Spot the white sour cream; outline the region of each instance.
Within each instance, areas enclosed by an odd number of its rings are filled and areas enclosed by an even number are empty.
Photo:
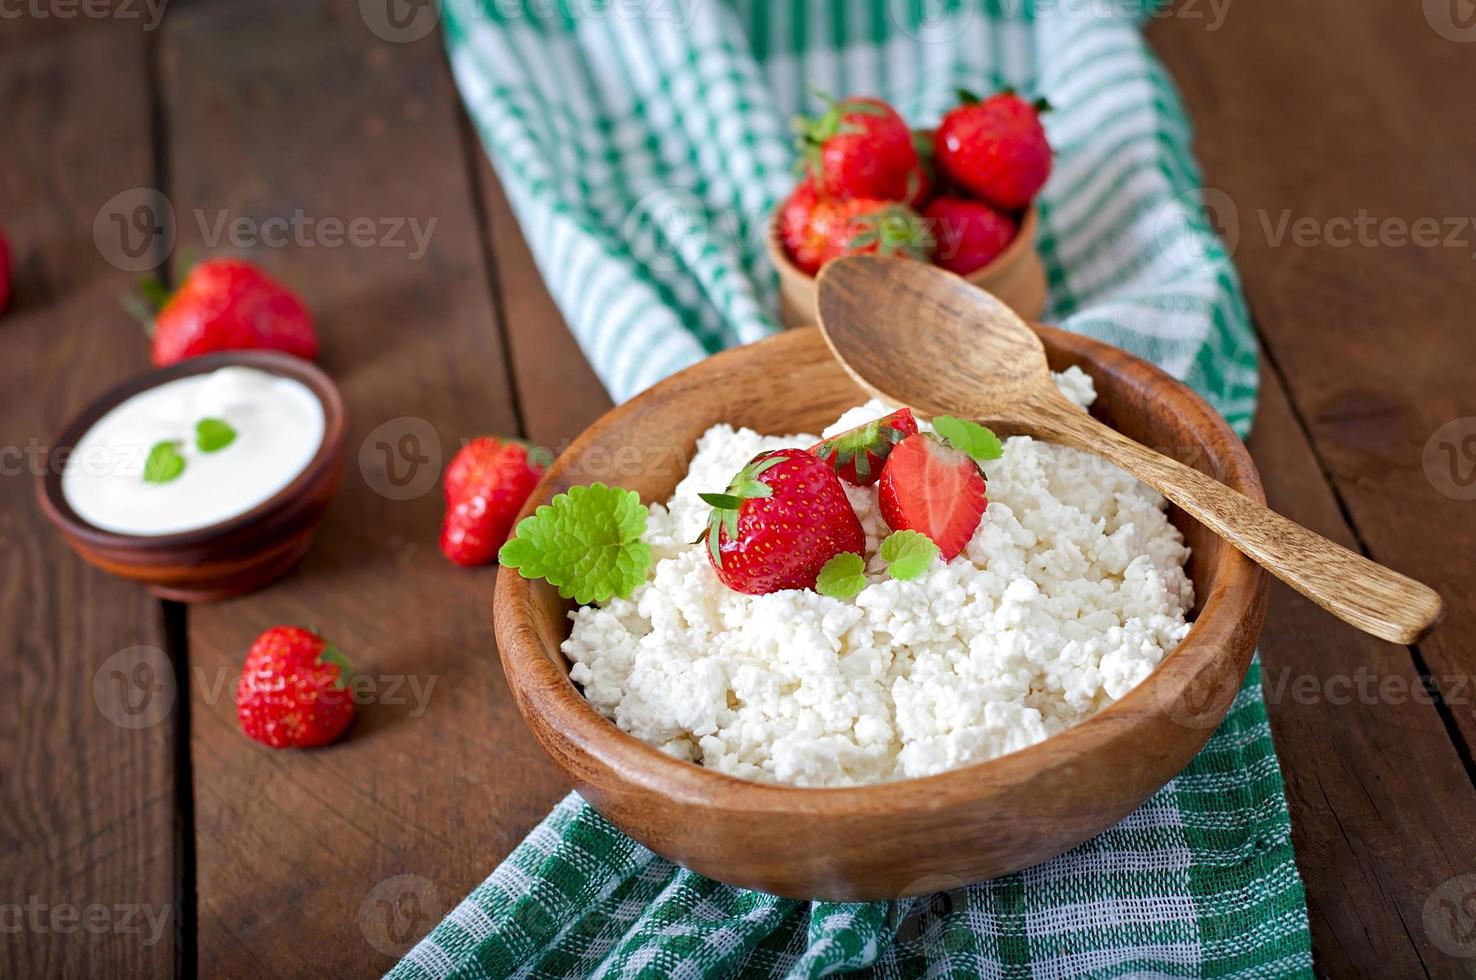
[[[156,536],[204,528],[236,517],[274,496],[303,471],[319,449],[324,436],[324,413],[320,401],[304,383],[253,368],[225,367],[210,373],[177,379],[136,394],[107,412],[85,433],[65,463],[61,487],[67,503],[84,520],[105,530],[142,536]],[[144,480],[145,463],[153,446],[165,441],[174,441],[185,465],[177,477],[161,484]],[[204,452],[196,445],[196,423],[206,418],[222,420],[236,432],[233,442],[213,452]]]

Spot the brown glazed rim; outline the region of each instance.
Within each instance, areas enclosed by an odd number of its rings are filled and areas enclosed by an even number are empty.
[[[69,535],[94,547],[125,547],[147,551],[163,551],[202,544],[262,521],[285,509],[332,468],[346,435],[346,417],[341,394],[332,379],[313,363],[289,354],[268,350],[238,350],[204,355],[141,373],[113,387],[75,414],[45,453],[38,497],[47,516]],[[61,481],[63,466],[52,466],[53,454],[65,450],[69,455],[84,435],[109,411],[133,395],[177,379],[208,373],[226,366],[250,367],[303,383],[319,401],[324,413],[324,435],[314,455],[293,480],[276,494],[252,508],[224,521],[191,530],[162,535],[138,535],[106,530],[88,522],[71,508],[62,491]]]

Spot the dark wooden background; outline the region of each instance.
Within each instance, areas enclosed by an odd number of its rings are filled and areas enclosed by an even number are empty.
[[[516,433],[557,447],[609,405],[550,300],[451,88],[437,36],[395,44],[370,31],[354,0],[174,0],[160,24],[141,0],[82,7],[65,0],[25,0],[0,18],[0,218],[18,255],[14,309],[0,321],[1,563],[0,748],[0,976],[354,976],[378,973],[488,872],[567,790],[519,722],[496,661],[488,615],[495,570],[459,571],[438,555],[439,486],[391,484],[374,446],[432,429],[444,455],[471,433]],[[1452,498],[1476,458],[1444,472],[1422,455],[1438,429],[1452,446],[1476,431],[1472,297],[1476,279],[1476,30],[1453,3],[1234,0],[1220,20],[1202,0],[1150,25],[1148,37],[1182,86],[1221,226],[1231,236],[1264,351],[1264,392],[1252,444],[1273,505],[1299,521],[1437,586],[1451,607],[1446,627],[1415,649],[1370,641],[1277,586],[1262,644],[1273,732],[1285,774],[1319,970],[1330,976],[1460,976],[1474,967],[1448,950],[1475,921],[1441,922],[1436,888],[1476,870],[1476,692],[1472,597],[1476,502]],[[436,219],[429,250],[290,245],[250,253],[302,293],[319,315],[324,366],[342,384],[352,419],[349,476],[306,563],[278,586],[246,599],[185,610],[94,572],[70,555],[38,515],[27,453],[102,388],[146,366],[146,345],[117,302],[134,280],[92,228],[115,195],[133,188],[160,189],[175,207],[180,248],[203,251],[197,213],[259,219],[275,215]],[[234,675],[253,636],[276,622],[321,625],[377,683],[380,695],[342,746],[310,753],[268,752],[240,736],[230,699]],[[1443,244],[1417,247],[1391,233],[1344,243],[1341,223],[1436,218]],[[150,673],[142,646],[166,653],[178,671]]]

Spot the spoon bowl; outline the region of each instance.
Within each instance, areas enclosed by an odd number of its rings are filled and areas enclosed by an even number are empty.
[[[1433,590],[1311,532],[1207,475],[1149,449],[1075,408],[1054,388],[1039,338],[1007,305],[951,273],[923,263],[876,256],[851,256],[828,263],[818,277],[817,312],[826,341],[847,371],[867,390],[895,404],[908,405],[927,417],[950,413],[1087,451],[1107,458],[1155,489],[1282,580],[1346,622],[1388,641],[1411,645],[1426,636],[1444,617],[1443,603]]]

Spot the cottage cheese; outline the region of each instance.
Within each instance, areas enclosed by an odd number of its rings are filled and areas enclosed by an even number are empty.
[[[1092,455],[1024,437],[1006,439],[1002,459],[986,464],[990,503],[965,553],[910,582],[890,580],[876,550],[887,533],[874,488],[846,488],[867,535],[868,586],[851,600],[840,600],[801,590],[749,597],[722,586],[697,538],[710,511],[696,492],[719,489],[757,452],[817,442],[814,436],[769,437],[719,424],[702,436],[688,473],[666,505],[651,505],[647,537],[655,556],[649,580],[628,599],[578,609],[564,650],[589,702],[623,729],[675,756],[748,779],[811,786],[841,786],[928,775],[1011,752],[1048,738],[1118,699],[1143,680],[1187,632],[1194,590],[1182,567],[1189,551],[1165,514],[1165,500],[1119,468]],[[1056,379],[1071,400],[1086,406],[1095,397],[1090,377],[1073,368]],[[824,433],[831,436],[890,411],[875,402],[849,411]]]

